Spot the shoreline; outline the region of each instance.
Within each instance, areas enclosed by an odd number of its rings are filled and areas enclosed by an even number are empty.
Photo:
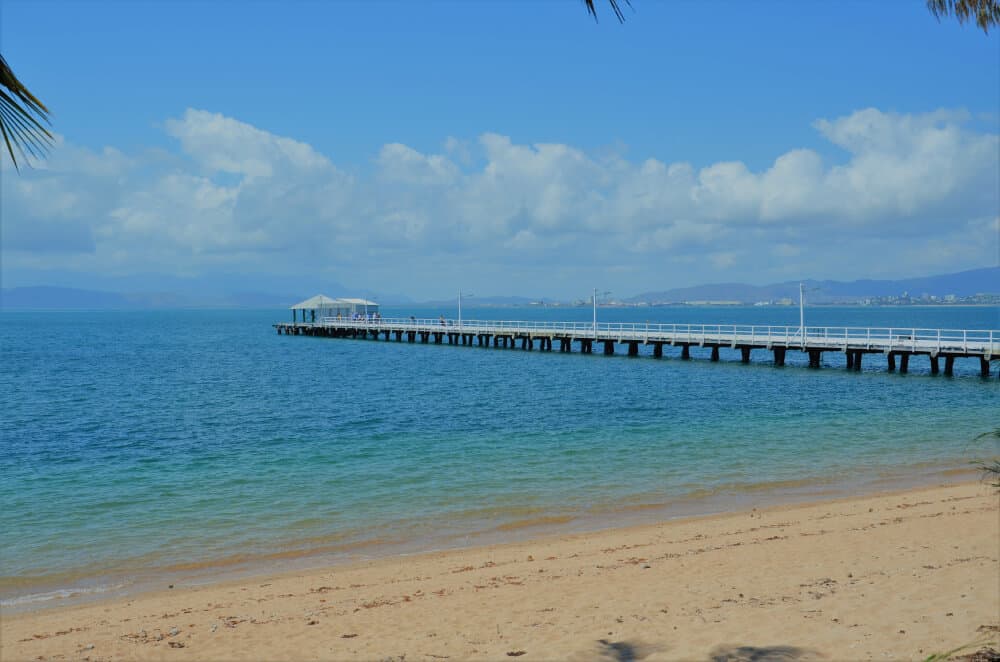
[[[325,568],[343,567],[362,562],[411,557],[429,553],[458,551],[481,547],[542,540],[561,535],[592,534],[677,521],[739,513],[749,509],[832,503],[844,498],[886,495],[912,489],[963,483],[979,474],[976,469],[951,463],[926,462],[905,466],[902,471],[870,473],[850,480],[801,480],[715,486],[711,489],[658,499],[632,498],[609,504],[599,504],[571,514],[558,510],[545,509],[493,525],[461,532],[431,533],[418,537],[381,538],[333,542],[309,548],[292,547],[252,553],[235,551],[224,557],[202,559],[155,567],[131,567],[101,575],[85,574],[63,586],[40,582],[21,593],[0,599],[0,611],[9,614],[29,613],[113,600],[134,598],[167,586],[202,586],[277,574],[309,572]]]
[[[86,604],[49,607],[19,614],[3,611],[2,659],[46,659],[55,655],[86,655],[93,659],[182,657],[188,659],[380,659],[501,658],[524,649],[524,659],[593,659],[627,644],[648,659],[702,659],[723,645],[794,646],[808,656],[921,658],[996,634],[1000,599],[997,542],[1000,538],[997,493],[978,481],[772,506],[579,533],[545,535],[518,541],[359,561],[313,569],[297,569],[95,600]]]

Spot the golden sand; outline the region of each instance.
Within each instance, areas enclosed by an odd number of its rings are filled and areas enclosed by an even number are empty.
[[[0,626],[0,661],[158,659],[171,660],[517,660],[918,659],[965,644],[997,640],[1000,608],[1000,494],[979,482],[828,502],[780,507],[518,543],[379,560],[281,576],[169,590],[85,605],[3,616]]]

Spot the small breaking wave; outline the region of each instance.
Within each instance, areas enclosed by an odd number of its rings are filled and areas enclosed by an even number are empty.
[[[122,582],[117,584],[67,588],[0,599],[0,608],[9,609],[30,606],[55,600],[62,600],[76,598],[91,595],[96,595],[126,588],[130,582]]]

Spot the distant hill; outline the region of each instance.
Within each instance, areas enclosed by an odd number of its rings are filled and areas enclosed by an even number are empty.
[[[982,294],[1000,294],[1000,267],[990,267],[950,274],[898,280],[858,280],[849,282],[828,280],[809,280],[802,282],[809,291],[808,297],[812,303],[831,303],[860,300],[866,298],[897,296],[907,293],[912,297],[918,297],[924,294],[941,297],[952,295],[960,297]],[[787,299],[797,300],[799,295],[799,281],[790,281],[781,283],[759,286],[734,283],[724,283],[646,292],[625,300],[629,303],[679,303],[697,301],[735,301],[746,303]]]
[[[61,287],[37,286],[29,287],[4,288],[0,293],[0,310],[98,310],[206,307],[282,307],[306,297],[302,296],[247,292],[241,292],[216,296],[202,296],[186,295],[168,292],[120,293]]]
[[[285,308],[318,292],[286,294],[250,291],[233,292],[219,295],[192,295],[169,292],[145,292],[123,293],[74,288],[43,286],[5,288],[0,291],[0,310],[115,310],[138,309],[205,308]],[[402,295],[386,295],[382,297],[369,292],[359,293],[353,290],[335,289],[324,292],[330,296],[362,296],[387,304],[405,304],[410,301]]]
[[[247,291],[218,294],[180,294],[172,292],[149,292],[127,293],[61,287],[36,286],[0,289],[0,310],[96,310],[194,308],[284,308],[318,292],[314,291],[289,294]],[[950,274],[898,280],[804,281],[811,304],[853,302],[868,298],[899,296],[906,293],[915,298],[925,295],[967,297],[979,294],[1000,294],[1000,267],[991,267]],[[736,283],[723,283],[645,292],[623,301],[629,303],[737,302],[741,303],[774,302],[784,299],[798,301],[798,280],[759,286]],[[455,307],[456,298],[416,303],[402,295],[345,289],[339,285],[327,290],[325,285],[318,290],[330,296],[362,296],[386,305],[413,305],[425,307]],[[463,299],[463,304],[471,308],[489,306],[525,306],[537,303],[553,304],[558,301],[547,297],[497,296],[478,296]]]

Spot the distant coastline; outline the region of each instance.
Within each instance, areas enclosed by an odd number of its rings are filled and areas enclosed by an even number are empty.
[[[786,307],[798,305],[800,285],[805,289],[808,306],[1000,306],[1000,267],[989,267],[955,273],[898,280],[819,281],[815,280],[793,281],[758,286],[741,283],[721,283],[643,292],[633,296],[598,296],[598,307],[624,307],[761,306]],[[118,292],[67,287],[38,285],[0,289],[0,310],[112,310],[284,308],[317,292],[237,292],[209,293],[203,289],[186,292],[160,291]],[[464,304],[472,308],[559,307],[591,307],[594,301],[584,293],[583,298],[567,299],[539,296],[471,296]],[[328,289],[326,293],[335,296],[363,296],[384,306],[421,308],[455,306],[457,298],[424,300],[374,292],[365,287],[325,286],[317,283],[316,291]]]

